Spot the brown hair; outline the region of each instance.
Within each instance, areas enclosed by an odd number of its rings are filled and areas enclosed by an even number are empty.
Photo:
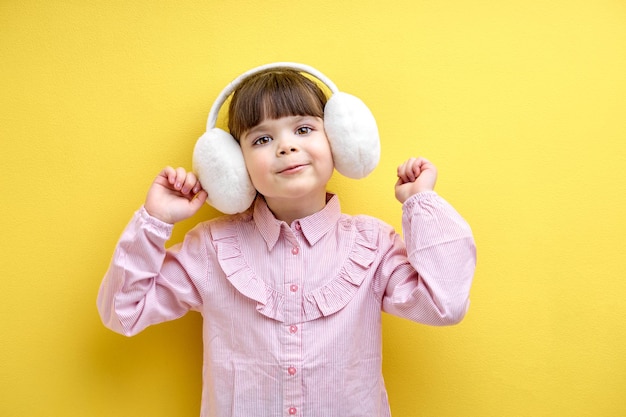
[[[317,84],[297,71],[289,68],[273,68],[255,74],[246,79],[235,89],[230,103],[228,117],[228,127],[231,135],[238,140],[245,132],[254,127],[266,119],[275,119],[287,116],[313,116],[323,118],[323,112],[327,99],[324,93]]]

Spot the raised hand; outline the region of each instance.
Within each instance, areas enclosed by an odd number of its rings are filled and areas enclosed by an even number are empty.
[[[397,168],[397,173],[398,179],[395,185],[395,196],[402,204],[410,197],[415,194],[421,192],[434,190],[437,177],[437,169],[433,164],[424,158],[411,158],[406,161]]]
[[[163,169],[154,180],[148,192],[144,206],[147,212],[154,217],[164,222],[172,224],[190,217],[197,212],[206,200],[207,196],[195,174],[188,172],[183,168],[179,168],[175,169],[168,166]]]

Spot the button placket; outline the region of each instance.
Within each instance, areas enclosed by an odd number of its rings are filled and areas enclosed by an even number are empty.
[[[284,284],[283,289],[285,297],[283,306],[284,316],[284,330],[281,337],[283,354],[281,357],[283,377],[283,405],[287,416],[301,415],[301,407],[303,402],[302,359],[302,338],[301,325],[304,298],[303,289],[303,263],[300,254],[302,249],[297,232],[293,239],[285,240],[284,253]]]

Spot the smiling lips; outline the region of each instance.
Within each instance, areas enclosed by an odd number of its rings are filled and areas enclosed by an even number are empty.
[[[284,169],[278,171],[278,174],[289,174],[296,173],[302,170],[306,165],[307,164],[293,164],[295,165],[290,165]]]

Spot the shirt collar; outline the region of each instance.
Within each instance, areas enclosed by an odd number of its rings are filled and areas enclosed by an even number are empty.
[[[302,219],[298,219],[293,222],[294,228],[300,227],[303,235],[309,244],[313,245],[319,241],[339,221],[341,214],[341,210],[339,200],[336,195],[328,193],[326,206],[319,211]],[[253,212],[253,216],[255,223],[269,250],[271,251],[280,237],[282,227],[291,228],[284,222],[276,219],[263,198],[260,195],[255,201]]]

